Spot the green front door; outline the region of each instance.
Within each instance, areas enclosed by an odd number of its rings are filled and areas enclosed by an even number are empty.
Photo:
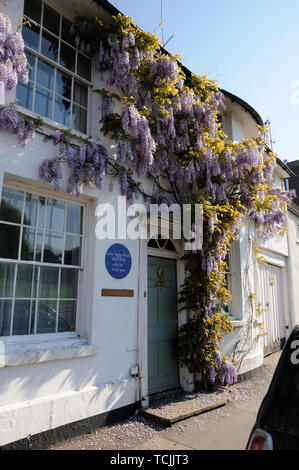
[[[150,256],[148,259],[148,380],[149,394],[172,389],[179,386],[178,377],[178,363],[174,356],[173,346],[177,336],[177,316],[176,281],[176,261],[174,260],[159,258]]]

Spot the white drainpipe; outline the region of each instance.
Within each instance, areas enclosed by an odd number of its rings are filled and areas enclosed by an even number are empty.
[[[147,384],[147,367],[145,367],[144,360],[143,347],[147,337],[146,334],[146,327],[144,307],[146,296],[145,298],[146,292],[142,289],[144,289],[144,271],[142,270],[147,269],[147,263],[143,267],[141,257],[142,251],[141,242],[141,238],[139,238],[138,272],[138,283],[137,326],[137,361],[139,373],[139,380],[137,396],[137,401],[141,401],[141,406],[144,407],[148,406],[148,396],[146,396]]]

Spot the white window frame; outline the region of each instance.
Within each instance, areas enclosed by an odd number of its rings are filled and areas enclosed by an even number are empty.
[[[78,50],[78,48],[64,41],[61,37],[62,17],[71,22],[73,21],[72,16],[52,2],[47,0],[41,0],[42,4],[41,23],[43,18],[44,3],[60,14],[59,36],[43,27],[44,30],[59,40],[59,48],[58,55],[60,52],[60,45],[62,40],[67,45],[77,51],[90,61],[90,81],[67,69],[62,65],[41,54],[41,53],[25,45],[25,51],[27,51],[35,57],[34,78],[28,81],[33,85],[32,109],[26,108],[17,103],[18,109],[24,114],[35,118],[40,115],[34,111],[37,71],[37,61],[40,59],[54,67],[54,77],[53,90],[49,90],[42,85],[38,84],[39,87],[46,91],[51,92],[53,96],[52,103],[52,115],[54,119],[55,96],[62,96],[56,93],[56,71],[59,70],[72,78],[72,100],[65,99],[71,103],[70,127],[46,116],[41,116],[46,125],[57,128],[71,128],[73,133],[76,135],[85,137],[89,135],[91,120],[90,118],[91,100],[94,76],[94,68],[92,58]],[[73,104],[76,104],[83,109],[86,109],[87,116],[86,121],[86,134],[72,127],[72,108]],[[87,107],[85,107],[73,102],[73,95],[74,81],[76,80],[87,86]],[[39,35],[39,51],[41,48],[42,34]],[[77,62],[78,54],[76,54],[76,64]]]
[[[231,300],[226,307],[225,312],[227,316],[232,317],[234,318],[233,311],[233,281],[232,260],[232,248],[231,248],[228,253],[228,254],[226,262],[228,266],[228,270],[226,272],[225,270],[226,283],[226,287],[227,289],[230,293],[232,297]]]
[[[242,277],[240,261],[240,242],[236,241],[231,244],[229,251],[229,270],[225,274],[230,276],[229,282],[226,287],[230,291],[231,295],[231,300],[228,304],[226,314],[232,322],[235,327],[239,327],[244,320],[243,316],[242,301],[242,283],[241,281]]]
[[[299,224],[298,222],[295,226],[295,235],[296,243],[298,243],[299,245]]]
[[[78,317],[79,295],[80,287],[83,270],[83,250],[85,239],[84,235],[85,233],[85,208],[83,204],[77,201],[71,200],[67,200],[62,197],[57,197],[57,194],[53,193],[47,194],[38,190],[38,191],[28,191],[28,188],[22,188],[22,185],[16,185],[12,183],[3,184],[1,195],[4,187],[21,191],[25,193],[44,197],[48,199],[56,199],[57,201],[70,202],[83,208],[82,229],[82,234],[78,235],[81,239],[81,253],[80,265],[68,265],[38,261],[29,261],[21,259],[21,243],[24,224],[23,225],[23,216],[20,223],[7,222],[3,221],[4,225],[16,226],[20,227],[18,259],[0,258],[0,263],[10,263],[14,265],[18,264],[42,267],[41,266],[71,269],[76,269],[78,272],[76,307],[76,327],[74,331],[70,332],[36,333],[31,333],[24,335],[12,335],[13,317],[12,315],[10,330],[10,335],[1,337],[7,339],[13,338],[14,342],[18,338],[34,338],[41,339],[45,337],[53,338],[53,335],[59,335],[56,337],[74,337],[78,336]],[[45,232],[48,230],[44,227],[39,230],[43,232],[41,254],[43,252],[45,240]],[[15,270],[14,277],[13,293],[14,295],[17,281],[16,278],[17,270]],[[59,273],[58,286],[57,305],[59,301],[60,289],[60,275]],[[65,246],[65,236],[67,232],[63,231],[63,253]],[[64,229],[65,227],[67,210],[65,210],[64,219]],[[25,199],[24,197],[22,212],[22,217],[24,214],[24,205]],[[57,311],[56,326],[58,328],[58,313]],[[35,317],[36,315],[37,303],[36,302],[35,311]],[[16,299],[13,294],[13,304]],[[28,298],[27,300],[32,300],[32,297]],[[36,331],[36,320],[34,329]],[[45,210],[44,219],[46,216],[46,212]],[[32,228],[38,230],[35,226]]]
[[[161,233],[162,230],[164,234],[169,230],[169,236],[167,237],[172,243],[176,251],[170,251],[163,249],[159,248],[153,248],[148,246],[148,241],[149,243],[150,238],[148,237],[147,244],[147,254],[150,256],[154,256],[167,258],[172,259],[179,259],[183,257],[184,253],[184,239],[174,239],[172,236],[174,230],[174,226],[176,223],[164,217],[160,216],[157,220],[150,220],[151,228],[156,227],[156,233]],[[150,227],[149,224],[147,228],[148,230],[148,235],[149,237],[150,231]]]
[[[97,354],[97,346],[93,345],[92,325],[93,311],[93,270],[95,242],[94,237],[95,222],[94,213],[97,203],[97,199],[92,199],[82,196],[75,202],[73,197],[64,191],[60,191],[60,196],[57,198],[57,193],[47,188],[45,184],[38,183],[10,174],[4,174],[3,186],[54,199],[60,199],[73,203],[76,202],[83,206],[83,217],[82,226],[83,240],[81,254],[81,267],[79,271],[78,284],[76,322],[76,331],[65,332],[32,334],[0,337],[0,369],[4,367],[41,363],[56,360],[68,359],[91,356]],[[2,188],[0,184],[0,190],[2,195]]]

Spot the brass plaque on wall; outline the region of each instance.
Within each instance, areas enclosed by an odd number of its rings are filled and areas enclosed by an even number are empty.
[[[134,295],[134,290],[116,289],[102,289],[102,296],[106,296],[125,297],[133,297]]]

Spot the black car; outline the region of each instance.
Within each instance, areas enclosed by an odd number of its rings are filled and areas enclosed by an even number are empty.
[[[267,393],[263,400],[258,413],[256,421],[249,438],[246,449],[249,450],[299,450],[299,324],[293,330],[283,350],[271,382]]]

